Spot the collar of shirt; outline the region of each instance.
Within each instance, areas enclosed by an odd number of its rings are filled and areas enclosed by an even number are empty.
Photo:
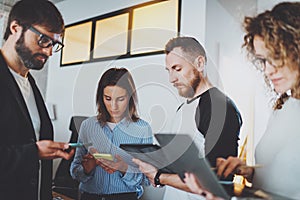
[[[129,126],[130,125],[130,121],[125,117],[119,122],[115,124],[117,125],[114,127],[123,126]],[[98,123],[100,123],[95,117],[96,121],[95,119],[95,124]],[[108,126],[107,122],[104,126]]]

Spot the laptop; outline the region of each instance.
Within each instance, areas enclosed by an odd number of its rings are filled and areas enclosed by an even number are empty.
[[[120,148],[124,150],[132,156],[141,160],[149,163],[161,170],[165,173],[175,173],[179,175],[183,180],[185,171],[191,172],[195,173],[200,180],[206,180],[200,183],[209,191],[216,195],[224,198],[225,199],[229,199],[229,196],[224,189],[218,182],[218,180],[205,158],[203,156],[199,155],[199,151],[189,135],[178,134],[155,134],[155,136],[160,145],[150,144],[121,144]]]
[[[218,179],[212,170],[208,162],[203,155],[200,155],[199,151],[192,139],[189,135],[183,134],[165,134],[155,134],[155,137],[161,146],[162,149],[165,149],[166,154],[172,157],[171,159],[175,161],[180,168],[174,171],[180,175],[183,180],[184,172],[191,172],[195,174],[198,178],[202,186],[207,190],[217,196],[221,197],[225,199],[230,199],[230,196],[218,181]]]
[[[217,196],[227,200],[232,198],[237,199],[265,199],[257,195],[262,194],[266,199],[279,200],[285,199],[289,199],[289,198],[269,193],[264,192],[258,189],[245,187],[240,197],[235,197],[233,190],[233,183],[225,182],[219,180],[216,175],[213,171],[209,163],[205,157],[201,155],[199,155],[199,151],[192,139],[189,135],[185,134],[166,134],[162,133],[160,134],[156,134],[154,135],[161,147],[165,154],[169,154],[168,156],[175,156],[181,155],[175,162],[176,166],[180,166],[179,169],[173,169],[173,171],[179,174],[184,174],[184,172],[190,172],[194,173],[197,177],[201,185],[208,191]],[[174,160],[176,158],[167,158],[169,159]],[[256,192],[259,191],[259,193]]]

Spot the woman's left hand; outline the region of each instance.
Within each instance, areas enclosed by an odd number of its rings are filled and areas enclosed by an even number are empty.
[[[128,168],[128,164],[125,162],[123,160],[119,155],[115,155],[115,161],[111,161],[106,159],[101,158],[96,160],[96,164],[101,167],[106,171],[111,174],[115,172],[115,171],[119,171],[124,175],[126,172]]]
[[[84,169],[84,172],[87,174],[89,174],[96,166],[95,160],[93,156],[92,155],[88,153],[89,154],[84,155],[82,159],[82,162],[81,162]]]

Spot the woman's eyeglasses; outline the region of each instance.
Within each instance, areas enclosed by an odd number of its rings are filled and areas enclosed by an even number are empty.
[[[266,63],[267,63],[272,66],[275,67],[277,66],[273,64],[274,63],[269,60],[264,58],[256,57],[252,60],[252,63],[256,68],[257,69],[262,72],[264,72],[264,71],[266,67]]]
[[[51,38],[50,37],[39,32],[38,30],[31,26],[29,29],[30,30],[36,34],[39,35],[38,44],[40,47],[45,48],[50,48],[48,47],[52,46],[52,52],[57,52],[61,50],[64,46],[61,42],[57,41],[55,41]]]

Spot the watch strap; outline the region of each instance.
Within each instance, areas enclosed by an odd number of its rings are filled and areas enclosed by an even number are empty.
[[[159,178],[162,173],[162,172],[159,168],[154,178],[154,182],[156,187],[162,187],[165,185],[160,183],[160,178]]]

